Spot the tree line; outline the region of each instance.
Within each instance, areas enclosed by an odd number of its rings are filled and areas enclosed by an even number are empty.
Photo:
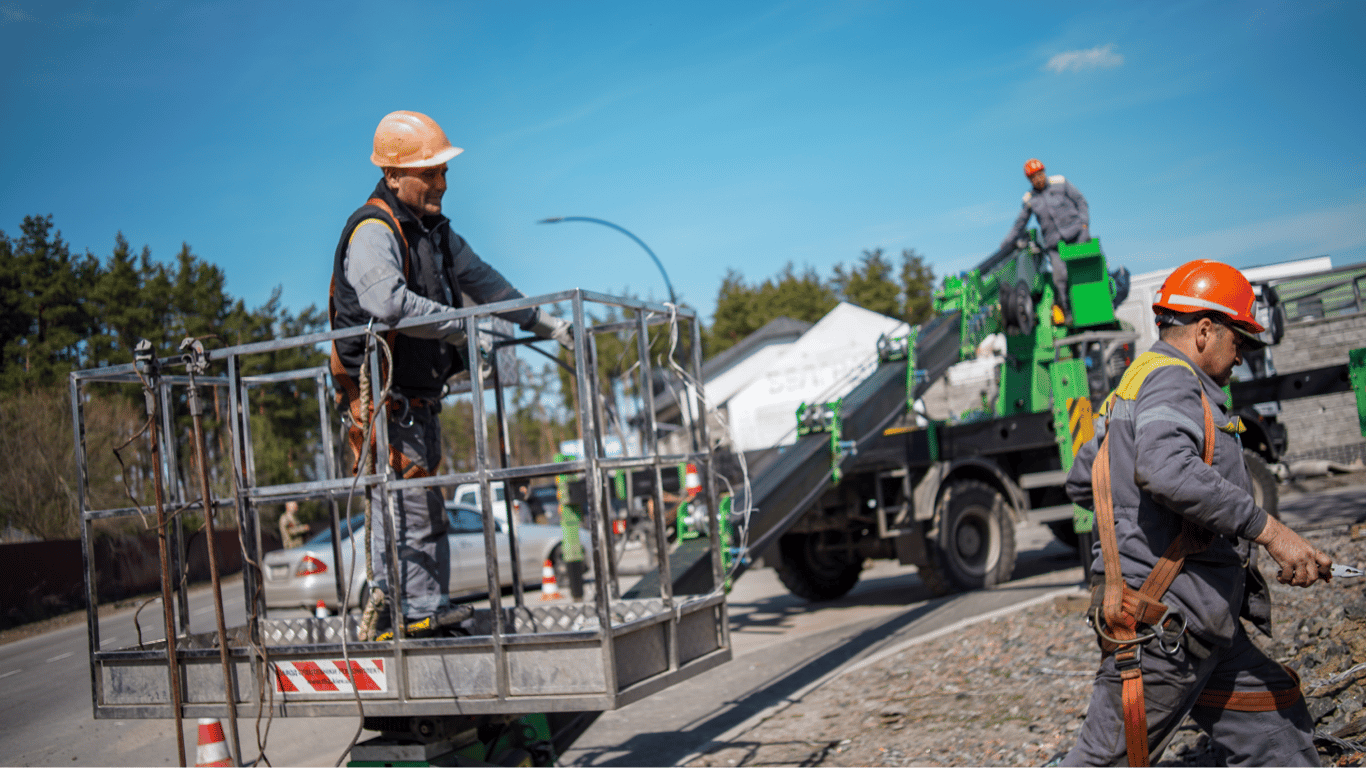
[[[264,305],[252,308],[227,293],[225,272],[184,245],[168,264],[153,258],[147,246],[136,252],[119,233],[108,256],[74,252],[48,216],[28,216],[13,237],[0,229],[0,419],[0,488],[0,531],[14,529],[49,540],[79,536],[79,510],[68,372],[131,363],[138,340],[146,339],[164,356],[189,336],[211,348],[277,339],[326,330],[326,314],[312,304],[296,314],[282,306],[278,286]],[[777,316],[815,322],[842,300],[916,324],[930,317],[933,272],[915,250],[903,251],[898,265],[877,248],[823,278],[810,267],[799,273],[789,263],[778,275],[750,284],[739,271],[729,270],[718,291],[715,318],[702,332],[704,357],[718,354]],[[87,502],[96,509],[151,504],[151,463],[145,432],[147,420],[141,388],[135,384],[87,386],[80,405],[86,421]],[[316,387],[309,381],[253,385],[248,405],[257,482],[273,484],[319,479],[321,440]],[[538,371],[524,364],[507,404],[509,450],[525,463],[550,461],[561,440],[576,436],[575,409],[563,370],[548,364]],[[226,391],[209,386],[204,424],[213,492],[227,496],[232,492]],[[470,471],[473,452],[469,396],[448,403],[444,413],[443,471]],[[182,392],[174,403],[177,465],[168,483],[178,483],[184,498],[198,499],[197,469],[189,442],[190,419]],[[243,375],[326,365],[326,350],[309,346],[243,358]],[[628,331],[598,340],[600,375],[622,381],[627,395],[636,343]],[[665,354],[667,339],[661,336],[649,339],[651,357]],[[320,517],[327,511],[320,505],[304,505],[303,518]],[[185,512],[181,523],[194,529],[203,520]],[[629,312],[598,320],[629,319]]]
[[[714,320],[704,336],[705,354],[709,357],[724,351],[772,320],[782,316],[815,323],[843,300],[914,325],[927,321],[932,316],[933,270],[923,256],[912,249],[903,249],[898,266],[880,249],[864,250],[859,259],[849,265],[837,264],[828,278],[823,278],[810,266],[798,273],[790,262],[776,275],[759,282],[747,283],[743,274],[736,269],[729,269],[718,291]]]

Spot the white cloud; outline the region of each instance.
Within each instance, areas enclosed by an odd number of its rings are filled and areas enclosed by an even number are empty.
[[[26,12],[15,3],[8,3],[0,4],[0,23],[25,22],[30,22],[38,20]]]
[[[1115,52],[1115,47],[1114,43],[1085,50],[1066,51],[1052,56],[1044,67],[1056,73],[1090,69],[1111,68],[1118,67],[1124,63],[1124,56]]]

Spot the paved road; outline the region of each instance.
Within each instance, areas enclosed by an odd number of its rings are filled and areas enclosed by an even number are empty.
[[[881,561],[870,568],[854,591],[840,600],[811,605],[789,595],[770,570],[753,570],[739,581],[729,600],[734,658],[729,664],[615,712],[605,713],[564,758],[565,763],[589,765],[672,765],[740,723],[845,665],[869,658],[959,622],[1057,590],[1075,587],[1081,575],[1071,552],[1055,543],[1039,525],[1019,528],[1021,558],[1016,580],[995,590],[933,599],[911,568]],[[173,720],[93,720],[85,624],[81,623],[0,647],[0,765],[175,765]],[[357,718],[276,719],[269,727],[266,755],[274,765],[333,765],[357,729]],[[1304,530],[1366,521],[1366,488],[1357,486],[1307,494],[1286,493],[1282,514],[1291,526]],[[103,620],[101,646],[112,647],[135,643],[138,628],[131,610]],[[214,624],[207,590],[196,590],[192,619],[193,631],[210,631]],[[224,586],[230,627],[243,622],[241,588],[233,581]],[[144,608],[139,619],[144,639],[160,638],[160,605],[154,603]],[[241,737],[249,757],[257,753],[254,721],[240,722]],[[189,760],[194,761],[195,722],[185,721]]]
[[[1042,595],[1077,589],[1082,575],[1073,551],[1053,542],[1048,530],[1036,525],[1018,528],[1020,559],[1015,580],[996,589],[935,599],[912,568],[881,561],[872,564],[849,596],[813,605],[788,594],[771,569],[753,570],[740,579],[728,599],[734,657],[732,662],[617,711],[604,713],[561,759],[565,765],[675,766],[714,739],[843,666],[880,655],[913,640],[986,614],[1015,606]]]

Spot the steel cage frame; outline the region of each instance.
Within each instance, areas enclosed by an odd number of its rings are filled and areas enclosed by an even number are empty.
[[[388,325],[344,329],[210,350],[207,361],[226,365],[226,374],[194,376],[193,383],[227,389],[233,489],[230,497],[209,499],[209,510],[232,507],[243,552],[243,591],[248,611],[247,623],[227,631],[234,676],[231,683],[213,679],[219,659],[217,631],[191,635],[187,585],[174,579],[176,671],[168,669],[166,640],[113,650],[100,650],[98,589],[94,570],[93,527],[96,521],[144,514],[141,506],[94,510],[89,505],[83,393],[94,383],[151,385],[157,405],[153,426],[165,447],[159,455],[166,478],[176,478],[175,389],[192,383],[190,376],[168,375],[140,363],[73,372],[69,377],[85,582],[93,709],[96,718],[223,717],[231,696],[241,714],[271,711],[275,716],[351,715],[363,699],[367,715],[496,714],[614,709],[730,659],[712,446],[705,418],[692,419],[692,452],[661,455],[653,399],[649,328],[690,325],[688,376],[697,383],[701,369],[700,326],[695,310],[575,289],[462,309]],[[469,328],[500,312],[569,302],[575,330],[572,351],[575,408],[583,457],[568,461],[512,467],[505,436],[507,427],[496,353],[489,383],[480,365],[469,366],[475,449],[474,471],[400,479],[389,465],[356,479],[338,470],[337,409],[329,405],[326,366],[245,376],[240,362],[249,356],[462,318]],[[335,563],[341,564],[339,502],[353,486],[382,494],[391,516],[399,490],[421,487],[452,487],[465,482],[480,483],[492,629],[488,635],[432,639],[405,639],[401,627],[390,642],[360,642],[349,610],[328,619],[272,619],[264,600],[259,505],[322,498],[330,503]],[[592,604],[527,607],[518,568],[516,515],[509,514],[506,534],[515,576],[511,607],[505,607],[498,571],[491,483],[581,473],[586,481],[595,587]],[[662,471],[688,461],[699,465],[708,509],[714,590],[704,595],[673,595],[663,513],[654,517],[660,597],[624,602],[613,564],[607,478],[612,470],[653,470],[655,509],[664,510]],[[326,477],[301,483],[258,485],[249,415],[252,386],[310,379],[316,392]],[[595,364],[599,334],[632,330],[638,358],[635,377],[647,429],[638,455],[607,458],[602,448],[605,418]],[[279,692],[280,661],[351,658],[381,659],[390,671],[386,692],[290,696]],[[191,501],[190,483],[168,483],[179,511],[204,510],[203,501]],[[496,466],[489,445],[485,395],[493,396],[500,441]],[[587,305],[614,307],[634,315],[620,322],[594,323]],[[175,525],[170,557],[178,575],[186,556],[183,527]],[[375,418],[376,456],[388,456],[387,418]],[[685,382],[692,413],[705,414],[702,392]],[[479,331],[467,334],[467,360],[480,360]],[[493,342],[493,350],[540,341],[528,336]],[[370,350],[369,365],[378,382],[380,351]],[[168,697],[178,671],[179,712]],[[396,584],[394,544],[390,536],[390,583]],[[479,684],[461,686],[462,675],[478,678]],[[336,567],[338,591],[344,590],[342,568]]]

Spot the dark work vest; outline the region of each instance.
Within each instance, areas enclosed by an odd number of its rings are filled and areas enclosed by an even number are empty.
[[[366,204],[353,213],[347,221],[336,248],[329,300],[329,317],[332,329],[365,326],[373,317],[360,307],[356,290],[345,277],[345,261],[348,245],[353,232],[364,220],[375,219],[384,223],[394,232],[403,232],[397,239],[408,289],[426,298],[453,307],[461,306],[460,285],[453,268],[454,259],[450,251],[453,238],[448,219],[441,215],[433,227],[425,229],[381,179],[371,197],[384,200],[397,217],[397,221],[377,205]],[[394,363],[393,389],[411,397],[439,398],[446,379],[466,368],[463,358],[453,347],[440,340],[416,338],[400,333],[390,334]],[[358,336],[334,341],[334,349],[352,385],[357,382],[366,339]],[[336,380],[337,390],[347,394],[350,387]]]

